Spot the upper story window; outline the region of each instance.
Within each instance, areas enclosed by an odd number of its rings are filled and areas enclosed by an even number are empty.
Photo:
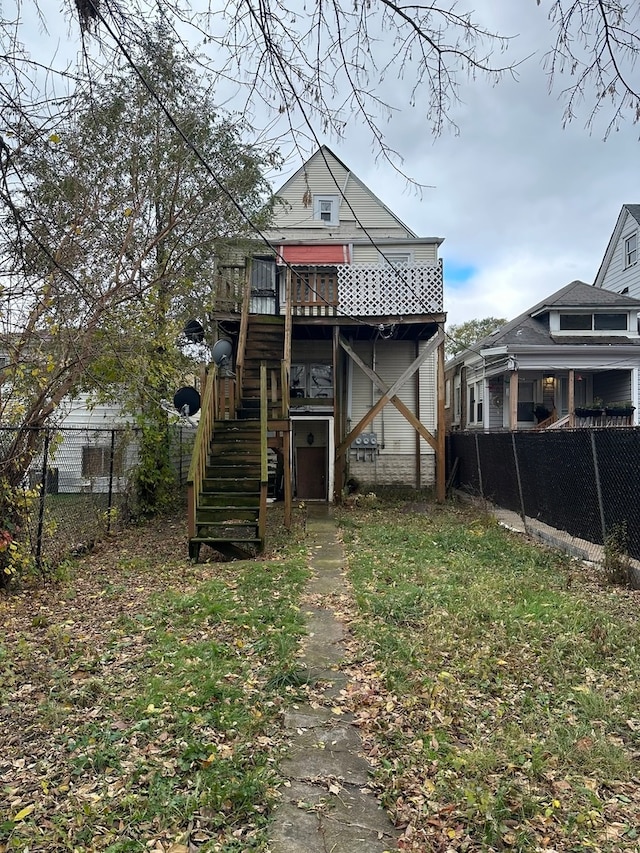
[[[638,236],[637,231],[625,239],[624,244],[624,264],[626,268],[636,264],[637,260]]]
[[[380,262],[386,265],[390,265],[396,268],[399,267],[405,267],[411,265],[412,261],[412,256],[410,252],[403,252],[392,251],[388,252],[380,252]]]
[[[578,313],[574,314],[560,314],[560,331],[628,331],[628,317],[626,313],[603,313],[591,314]]]
[[[322,222],[327,225],[335,225],[339,224],[339,197],[336,195],[313,195],[314,219]]]

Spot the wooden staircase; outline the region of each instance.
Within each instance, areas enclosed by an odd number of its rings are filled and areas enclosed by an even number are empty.
[[[270,315],[249,315],[248,320],[240,389],[241,397],[238,408],[238,418],[257,418],[260,404],[260,370],[262,364],[266,364],[267,374],[268,418],[280,417],[282,402],[280,378],[284,351],[284,318]]]
[[[229,558],[250,558],[263,549],[266,520],[268,431],[275,437],[268,442],[281,441],[288,456],[289,422],[282,416],[288,407],[288,397],[283,403],[282,389],[288,389],[287,374],[283,366],[284,338],[284,320],[277,316],[253,315],[247,317],[244,343],[239,349],[235,380],[219,378],[214,367],[209,373],[188,481],[189,515],[189,556],[197,561],[203,543]]]
[[[213,435],[195,512],[195,535],[189,539],[189,553],[191,558],[197,560],[201,544],[206,544],[228,558],[246,558],[262,548],[263,542],[260,533],[261,480],[261,455],[260,420],[214,420]]]

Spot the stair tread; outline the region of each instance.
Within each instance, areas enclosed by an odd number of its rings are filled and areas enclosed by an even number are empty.
[[[247,544],[249,543],[254,544],[259,544],[262,540],[258,537],[245,538],[229,537],[224,537],[220,536],[216,537],[210,537],[196,536],[190,538],[189,542],[198,542],[204,544],[208,544],[216,542],[239,542]]]

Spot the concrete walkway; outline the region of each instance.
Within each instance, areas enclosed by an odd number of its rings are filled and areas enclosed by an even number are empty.
[[[288,781],[281,791],[281,800],[274,812],[270,835],[270,853],[383,853],[397,848],[398,834],[367,785],[370,768],[362,754],[360,736],[349,715],[332,713],[333,698],[348,682],[341,669],[346,628],[337,618],[330,605],[329,596],[347,594],[349,589],[344,577],[344,554],[336,535],[336,524],[327,505],[308,505],[307,530],[311,543],[310,567],[313,573],[307,587],[308,598],[315,603],[305,610],[307,634],[300,647],[300,662],[307,672],[309,681],[322,687],[318,708],[307,705],[286,713],[284,721],[292,746],[280,769]]]

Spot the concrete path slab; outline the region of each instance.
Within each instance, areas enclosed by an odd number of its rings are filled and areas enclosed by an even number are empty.
[[[269,838],[269,853],[384,853],[396,849],[399,835],[368,785],[370,767],[363,754],[360,736],[349,713],[335,713],[334,698],[347,685],[347,677],[341,670],[347,630],[330,606],[330,596],[349,594],[349,588],[344,576],[344,555],[337,537],[336,525],[327,506],[316,506],[308,512],[307,531],[312,543],[309,563],[312,573],[306,592],[315,603],[305,609],[307,634],[300,646],[299,661],[306,670],[310,683],[317,685],[320,692],[320,706],[306,705],[287,711],[282,722],[289,734],[291,746],[287,757],[280,762],[280,771],[287,780],[280,792],[280,801],[274,811]]]

